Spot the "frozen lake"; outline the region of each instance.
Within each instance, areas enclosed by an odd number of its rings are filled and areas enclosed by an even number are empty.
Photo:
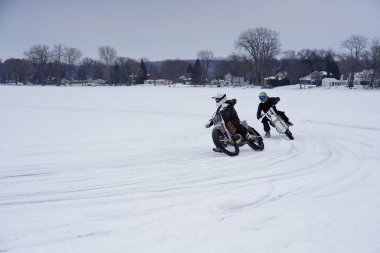
[[[327,89],[322,88],[301,90],[291,87],[263,90],[257,88],[151,87],[142,86],[126,87],[34,87],[0,86],[0,252],[90,252],[140,253],[199,252],[331,253],[379,253],[380,247],[380,92],[371,90]],[[266,148],[261,152],[252,151],[248,146],[242,147],[239,156],[233,158],[212,151],[211,129],[205,129],[204,125],[216,109],[212,96],[219,92],[226,92],[229,99],[236,98],[238,114],[263,135],[262,125],[256,118],[258,101],[257,94],[265,90],[269,95],[282,97],[277,109],[285,111],[294,125],[291,129],[296,140],[292,141],[272,130],[272,138],[264,140]]]

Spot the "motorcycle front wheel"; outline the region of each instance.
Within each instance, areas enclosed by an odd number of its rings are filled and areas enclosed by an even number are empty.
[[[223,134],[222,130],[218,129],[219,128],[214,128],[212,132],[212,138],[215,145],[217,147],[224,153],[229,156],[237,156],[239,153],[239,147],[237,143],[232,140],[228,138]]]

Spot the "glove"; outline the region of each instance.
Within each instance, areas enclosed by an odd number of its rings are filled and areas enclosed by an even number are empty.
[[[209,128],[212,124],[212,121],[208,121],[205,125],[205,128]]]

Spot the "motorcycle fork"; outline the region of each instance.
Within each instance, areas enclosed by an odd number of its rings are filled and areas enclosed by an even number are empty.
[[[225,137],[226,137],[230,140],[232,140],[232,136],[228,129],[229,128],[227,128],[225,123],[222,123],[222,127]]]

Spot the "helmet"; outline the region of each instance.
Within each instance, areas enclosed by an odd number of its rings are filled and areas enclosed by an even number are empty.
[[[267,94],[264,92],[260,92],[258,96],[261,102],[264,103],[268,98]]]
[[[222,104],[227,101],[227,97],[225,93],[219,93],[217,94],[211,98],[214,99],[215,99],[216,103],[217,108],[218,107]]]

